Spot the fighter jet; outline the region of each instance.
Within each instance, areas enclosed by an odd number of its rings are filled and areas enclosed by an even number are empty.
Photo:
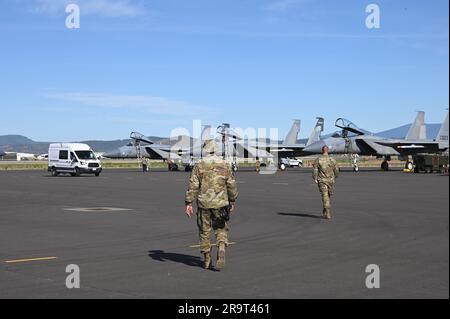
[[[323,131],[324,127],[324,118],[318,117],[317,122],[306,144],[301,144],[297,143],[298,135],[300,131],[301,124],[300,120],[295,120],[289,132],[284,140],[281,144],[273,143],[264,143],[258,142],[250,143],[250,147],[251,146],[257,149],[264,149],[269,153],[274,154],[278,157],[280,161],[284,158],[290,158],[299,157],[305,155],[303,150],[308,146],[316,142],[320,141],[321,135]]]
[[[130,136],[132,142],[113,151],[105,153],[103,156],[107,158],[139,158],[144,157],[152,159],[167,160],[168,162],[179,161],[184,165],[186,171],[190,170],[198,160],[202,158],[202,146],[203,142],[211,138],[211,126],[204,126],[200,137],[193,142],[180,140],[173,145],[161,144],[156,144],[142,134],[133,131]],[[233,130],[229,124],[224,124],[218,127],[218,135],[215,139],[217,140],[219,147],[219,151],[224,157],[233,163],[233,168],[237,170],[237,158],[258,156],[262,158],[273,156],[262,150],[258,150],[251,147],[241,148],[236,141],[241,139]],[[175,171],[178,169],[178,165],[173,165]]]
[[[103,154],[103,157],[107,158],[116,159],[128,159],[144,157],[151,159],[166,160],[177,160],[181,158],[174,150],[178,148],[176,145],[161,144],[157,144],[152,141],[143,135],[134,131],[132,134],[132,142],[115,150]]]
[[[274,156],[264,150],[259,149],[247,144],[241,136],[227,123],[224,123],[217,127],[217,136],[213,138],[209,134],[202,134],[200,139],[196,141],[199,143],[194,143],[193,147],[179,153],[183,158],[183,162],[186,171],[191,170],[197,161],[198,162],[202,157],[202,145],[205,140],[210,139],[214,139],[218,145],[219,149],[219,153],[223,158],[231,163],[234,171],[236,171],[238,166],[238,159],[259,158],[264,159],[271,158]]]
[[[345,154],[354,156],[354,170],[359,171],[357,159],[359,155],[376,156],[384,159],[381,168],[386,171],[389,170],[389,162],[392,156],[398,156],[402,158],[407,158],[408,156],[427,153],[439,153],[449,149],[448,134],[448,114],[436,139],[432,140],[423,139],[425,136],[424,112],[419,112],[405,139],[391,139],[379,137],[365,130],[359,128],[354,124],[346,119],[340,118],[336,121],[335,125],[343,131],[337,132],[330,137],[307,146],[304,151],[311,154],[320,154],[323,146],[329,146],[331,154]],[[409,161],[407,165],[413,165]]]

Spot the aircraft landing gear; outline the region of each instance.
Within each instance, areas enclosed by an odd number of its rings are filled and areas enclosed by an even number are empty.
[[[384,160],[381,165],[381,169],[384,171],[389,171],[390,166],[389,165],[388,161],[386,160]]]
[[[409,171],[413,171],[414,170],[414,166],[413,162],[408,160],[405,165],[405,169]]]

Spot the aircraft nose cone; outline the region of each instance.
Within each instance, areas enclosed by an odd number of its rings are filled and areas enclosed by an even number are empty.
[[[114,150],[116,151],[105,152],[107,153],[103,154],[103,157],[112,158],[119,158],[120,156],[120,151],[118,150]]]
[[[306,147],[305,148],[303,151],[307,153],[315,154],[319,154],[322,153],[322,147],[326,145],[325,142],[321,141],[319,141],[314,143],[313,143]]]

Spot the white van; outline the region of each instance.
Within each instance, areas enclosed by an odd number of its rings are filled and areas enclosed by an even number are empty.
[[[71,174],[73,176],[80,176],[80,174],[95,174],[95,176],[99,176],[102,170],[102,166],[100,161],[92,150],[89,145],[77,143],[57,143],[55,144],[50,144],[48,155],[48,171],[52,173],[52,176],[57,176],[61,173]]]

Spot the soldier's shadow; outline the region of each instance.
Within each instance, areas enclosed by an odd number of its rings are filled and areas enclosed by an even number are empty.
[[[319,219],[323,219],[323,216],[310,214],[302,213],[289,213],[279,212],[278,215],[285,216],[302,217],[306,218]]]
[[[185,265],[193,267],[203,267],[203,265],[202,261],[200,257],[182,254],[165,252],[161,250],[150,250],[148,256],[154,260],[162,262],[170,261],[173,262],[185,264]]]

